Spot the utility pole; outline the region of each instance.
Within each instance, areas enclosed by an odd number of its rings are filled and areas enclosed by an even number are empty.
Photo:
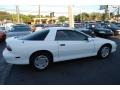
[[[20,23],[20,16],[19,7],[20,6],[16,5],[16,9],[17,19],[17,23]]]
[[[108,20],[108,5],[106,5],[105,10],[105,20]]]
[[[80,16],[81,24],[83,22],[82,11]]]
[[[40,5],[38,5],[38,16],[40,20],[39,21],[40,25],[41,24],[41,20],[40,9]]]
[[[73,14],[72,5],[68,5],[68,11],[69,23],[70,27],[74,28],[74,18]]]
[[[120,6],[118,6],[117,15],[117,22],[119,22],[119,14]]]
[[[14,22],[13,12],[11,10],[12,22],[13,24]]]
[[[51,23],[54,24],[53,18],[54,16],[54,12],[52,12],[50,13]]]

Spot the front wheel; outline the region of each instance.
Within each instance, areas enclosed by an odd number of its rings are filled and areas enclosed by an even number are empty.
[[[98,56],[97,54],[98,57],[103,59],[108,57],[109,56],[111,51],[111,47],[107,45],[106,45],[101,48],[100,49],[98,52]]]

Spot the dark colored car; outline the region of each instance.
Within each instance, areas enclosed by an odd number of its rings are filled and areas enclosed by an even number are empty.
[[[104,26],[103,26],[100,24],[91,23],[91,24],[86,25],[86,28],[92,30],[96,36],[103,37],[108,37],[113,35],[113,31],[110,29],[108,29]]]
[[[118,25],[111,23],[110,24],[108,23],[109,24],[104,24],[106,28],[111,29],[114,33],[114,35],[119,35],[120,33],[120,27]]]
[[[74,28],[84,28],[84,24],[82,23],[75,23],[74,26]]]
[[[120,23],[116,23],[117,26],[120,27]]]
[[[89,35],[93,37],[95,37],[94,31],[90,30],[92,29],[82,28],[78,28],[80,29],[76,29],[76,30],[84,33]]]
[[[23,36],[28,34],[31,33],[31,27],[27,25],[23,24],[15,24],[17,25],[13,25],[11,29],[12,30],[10,30],[6,33],[7,35],[7,37],[19,36]]]
[[[0,31],[0,42],[7,40],[6,39],[6,34],[2,31]]]

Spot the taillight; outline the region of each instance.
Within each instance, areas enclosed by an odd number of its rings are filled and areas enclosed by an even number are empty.
[[[11,47],[7,45],[6,47],[8,51],[12,51]]]

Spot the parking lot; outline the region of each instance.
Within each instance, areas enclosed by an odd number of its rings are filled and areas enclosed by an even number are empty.
[[[118,45],[117,50],[115,53],[111,54],[109,58],[102,60],[95,58],[97,57],[92,57],[80,59],[56,63],[55,63],[48,68],[47,70],[41,71],[36,71],[32,69],[29,65],[13,65],[5,63],[5,62],[2,56],[2,52],[5,47],[6,44],[3,42],[4,43],[0,43],[0,73],[1,84],[16,84],[14,85],[21,84],[34,84],[47,85],[58,84],[63,85],[72,84],[91,84],[97,85],[95,84],[103,84],[101,85],[108,84],[120,84],[120,58],[120,36],[116,36],[118,37],[113,37],[109,39],[116,41]]]

